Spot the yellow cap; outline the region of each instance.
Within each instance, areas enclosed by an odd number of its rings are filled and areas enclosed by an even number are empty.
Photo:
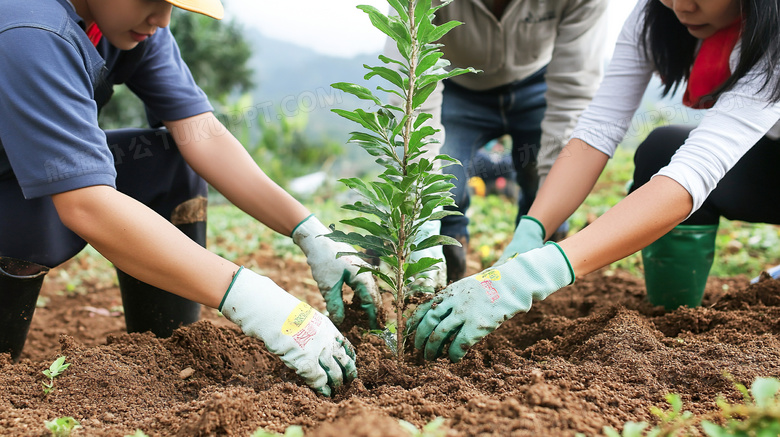
[[[224,9],[220,0],[165,0],[169,3],[179,8],[198,13],[220,20],[224,17]]]

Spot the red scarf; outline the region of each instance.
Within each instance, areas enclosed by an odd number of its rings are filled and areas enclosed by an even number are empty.
[[[95,47],[97,45],[102,37],[102,32],[97,26],[94,22],[90,24],[86,31],[88,37]]]
[[[712,107],[716,101],[712,98],[706,98],[727,81],[731,75],[729,63],[730,56],[741,34],[742,26],[742,21],[741,17],[728,27],[719,30],[703,41],[692,68],[683,99],[683,104],[689,107],[697,109],[707,109]]]

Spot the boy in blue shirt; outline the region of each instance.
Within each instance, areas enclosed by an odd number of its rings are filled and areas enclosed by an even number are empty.
[[[0,0],[0,151],[0,301],[0,351],[19,359],[45,271],[70,259],[88,243],[109,259],[118,270],[129,330],[169,335],[174,328],[197,320],[201,303],[218,309],[247,334],[260,339],[315,390],[327,395],[337,386],[355,376],[354,350],[329,320],[267,279],[205,250],[206,181],[243,210],[276,231],[290,236],[303,249],[335,322],[343,320],[342,283],[347,282],[356,292],[374,324],[379,295],[371,274],[357,274],[359,261],[349,257],[336,258],[336,252],[353,250],[321,236],[329,231],[309,211],[265,175],[231,133],[215,117],[204,93],[196,86],[168,28],[173,5],[219,19],[224,15],[220,0]],[[97,124],[98,110],[109,100],[113,84],[125,83],[144,102],[151,128],[104,132]]]

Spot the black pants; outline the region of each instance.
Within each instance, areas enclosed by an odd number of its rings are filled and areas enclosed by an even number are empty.
[[[204,209],[208,185],[185,162],[171,136],[165,130],[153,129],[123,129],[107,132],[107,142],[114,155],[117,174],[117,190],[143,203],[168,220],[178,224],[187,224],[187,217],[176,223],[174,212],[178,213],[183,210],[180,206],[194,199],[202,199],[201,205]],[[62,224],[50,197],[25,200],[16,178],[11,175],[0,180],[0,255],[29,261],[50,267],[55,267],[71,258],[85,247],[86,242]],[[194,207],[188,213],[192,223],[199,221]]]
[[[777,167],[780,162],[780,141],[774,140],[764,137],[749,150],[724,177],[698,210],[682,224],[693,225],[705,225],[718,224],[721,215],[730,220],[737,220],[756,223],[780,224],[780,202],[776,201],[780,184],[780,172]],[[688,126],[668,126],[655,129],[638,148],[634,158],[635,165],[633,190],[643,185],[662,168],[669,164],[673,155],[682,145],[688,137],[693,128]]]

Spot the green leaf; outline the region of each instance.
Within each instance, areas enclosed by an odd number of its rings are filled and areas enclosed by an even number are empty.
[[[361,109],[357,109],[353,111],[349,111],[340,109],[331,109],[331,111],[341,116],[357,123],[368,129],[377,133],[381,133],[383,130],[376,119],[376,115],[367,113]]]
[[[425,187],[422,192],[423,195],[430,195],[434,193],[444,193],[449,192],[454,185],[452,183],[444,181],[437,181]]]
[[[399,18],[404,21],[408,21],[408,15],[406,7],[403,5],[397,0],[388,0],[388,2],[398,14]]]
[[[428,113],[421,113],[415,120],[413,124],[413,129],[417,129],[425,122],[433,118],[433,115]],[[437,129],[435,129],[435,133],[436,132],[440,131]]]
[[[331,87],[341,90],[345,92],[353,95],[361,99],[375,102],[378,105],[382,105],[382,101],[375,96],[373,94],[369,89],[362,86],[350,83],[342,82],[331,84]]]
[[[456,68],[449,71],[440,73],[432,74],[426,74],[422,75],[417,83],[417,87],[420,88],[424,87],[436,82],[453,77],[468,73],[477,73],[481,71],[470,67],[468,68]]]
[[[357,217],[357,218],[341,220],[341,223],[363,229],[369,232],[373,235],[385,239],[391,239],[393,238],[392,234],[389,229],[378,224],[364,217]]]
[[[425,17],[427,17],[431,8],[431,0],[418,0],[414,10],[414,19],[415,23],[419,25],[419,23],[423,21]]]
[[[441,259],[426,257],[424,257],[413,263],[406,263],[404,266],[404,277],[407,278],[413,277],[418,274],[424,272],[429,271],[434,269],[434,266],[442,262]]]
[[[399,425],[407,432],[412,436],[419,436],[421,435],[420,430],[419,430],[412,424],[411,423],[401,419],[399,419]]]
[[[385,222],[389,221],[389,217],[388,213],[372,205],[366,204],[362,202],[358,201],[353,204],[348,204],[342,205],[343,209],[355,211],[373,215],[377,217],[382,221]]]
[[[457,215],[461,215],[463,214],[459,211],[447,210],[440,210],[442,211],[437,211],[432,213],[429,217],[430,220],[439,220],[444,217],[449,216]]]
[[[396,70],[385,67],[377,66],[379,67],[371,67],[364,63],[364,67],[371,71],[364,76],[364,80],[369,80],[373,77],[378,75],[394,85],[401,89],[405,89],[404,83],[404,79]]]
[[[431,173],[426,175],[423,179],[423,185],[424,187],[439,181],[443,181],[448,182],[455,178],[454,175],[443,173],[445,174],[435,173]]]
[[[425,138],[434,135],[437,130],[430,126],[424,126],[420,128],[413,131],[410,140],[410,144],[414,144],[419,145],[421,141]]]
[[[435,31],[435,27],[431,21],[432,17],[426,13],[421,19],[418,23],[417,36],[418,44],[423,44],[431,42],[430,35]]]
[[[398,259],[395,255],[397,254],[393,253],[389,255],[391,256],[384,257],[380,257],[380,260],[387,264],[390,268],[397,269],[398,267]]]
[[[413,97],[413,105],[414,110],[424,103],[430,95],[435,89],[437,85],[438,81],[435,81],[425,86],[417,89]]]
[[[436,6],[431,8],[430,12],[433,13],[434,13],[439,9],[449,4],[454,0],[443,0],[440,5]]]
[[[405,125],[408,118],[408,116],[404,115],[399,123],[396,127],[396,128],[392,130],[391,134],[391,138],[394,139],[400,135]]]
[[[623,437],[642,437],[642,431],[649,425],[644,422],[635,423],[637,422],[628,422],[624,424],[623,433]]]
[[[374,27],[384,33],[392,39],[396,41],[402,39],[402,35],[399,35],[391,26],[389,18],[380,12],[379,10],[372,6],[368,5],[360,5],[356,7],[369,15],[370,20]]]
[[[364,198],[374,205],[378,207],[382,206],[382,201],[381,203],[375,194],[361,179],[355,178],[345,178],[338,180],[348,187],[356,191],[361,194]]]
[[[402,192],[398,192],[393,195],[391,199],[390,205],[391,205],[393,210],[399,210],[401,206],[406,200],[407,196],[406,193]]]
[[[727,437],[732,435],[724,429],[718,425],[712,422],[704,420],[700,424],[706,435],[710,437]]]
[[[447,33],[454,28],[464,23],[456,21],[451,21],[435,27],[427,36],[425,43],[434,42],[439,40]]]
[[[439,51],[429,53],[422,58],[414,71],[417,76],[421,75],[427,71],[437,63],[442,56],[445,54]]]
[[[79,421],[72,417],[62,417],[55,419],[51,421],[44,421],[44,424],[47,429],[51,431],[52,435],[56,437],[65,437],[70,436],[71,431],[75,429],[80,427]]]
[[[377,90],[382,91],[388,93],[392,93],[399,97],[403,102],[406,98],[405,96],[401,91],[388,89],[380,86],[377,86]],[[399,112],[403,112],[403,109],[387,104],[382,107],[389,109],[395,110]]]
[[[304,437],[304,432],[302,427],[297,425],[291,425],[285,430],[284,437]]]
[[[414,250],[417,251],[440,245],[446,245],[461,246],[461,243],[457,240],[451,237],[442,235],[432,235],[421,242],[415,246]]]
[[[780,389],[780,381],[774,378],[769,378],[759,377],[751,384],[751,392],[755,403],[758,407],[767,408],[778,404],[777,396]]]
[[[461,165],[460,161],[445,154],[439,154],[433,159],[444,161],[456,163],[456,164]]]
[[[683,404],[680,395],[673,393],[668,393],[665,398],[674,412],[679,414],[682,410]]]
[[[393,290],[397,290],[398,286],[395,280],[386,274],[382,272],[374,272],[374,273],[378,278],[386,283]]]
[[[384,245],[384,241],[378,238],[367,235],[365,236],[355,232],[351,232],[347,234],[342,231],[335,230],[326,236],[334,241],[345,243],[355,246],[359,246],[365,249],[371,249],[379,253],[387,250]]]

